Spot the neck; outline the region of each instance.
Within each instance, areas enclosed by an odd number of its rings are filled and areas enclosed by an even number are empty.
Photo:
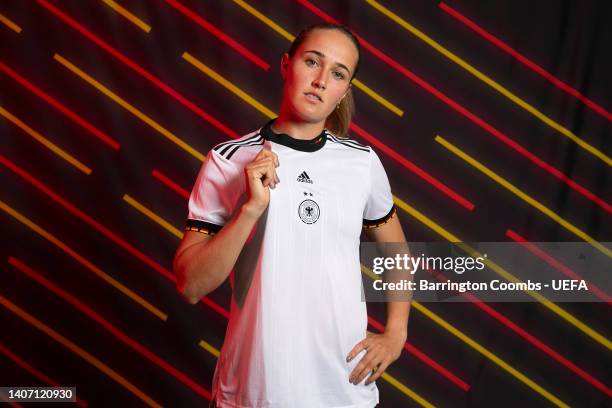
[[[318,136],[324,130],[324,121],[316,123],[312,123],[295,120],[281,113],[277,119],[276,119],[271,127],[275,133],[285,133],[295,139],[306,140],[310,140]]]

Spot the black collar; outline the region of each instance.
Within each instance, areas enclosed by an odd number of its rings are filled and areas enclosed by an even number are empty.
[[[319,150],[323,147],[327,139],[325,128],[317,137],[308,140],[296,139],[284,133],[276,133],[272,130],[271,126],[277,118],[274,118],[269,121],[262,127],[260,132],[265,139],[276,143],[284,145],[299,151],[312,152]]]

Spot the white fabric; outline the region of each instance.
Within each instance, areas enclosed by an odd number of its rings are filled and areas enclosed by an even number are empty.
[[[347,379],[364,354],[364,350],[347,364],[346,355],[366,335],[367,319],[366,305],[362,300],[359,246],[363,219],[376,220],[389,214],[393,204],[390,186],[380,159],[370,147],[342,142],[330,135],[318,151],[303,151],[261,138],[257,130],[233,142],[221,144],[209,152],[197,178],[189,202],[188,218],[223,226],[247,199],[244,168],[264,146],[278,154],[280,165],[276,170],[281,182],[271,192],[270,204],[244,248],[230,276],[232,288],[231,313],[222,350],[215,369],[212,391],[219,407],[313,408],[318,407],[368,408],[376,405],[380,399],[376,383],[352,385]],[[312,205],[303,205],[303,221],[299,214],[300,203],[310,199],[318,205],[319,215],[315,222],[316,207]],[[311,183],[305,182],[304,171]]]

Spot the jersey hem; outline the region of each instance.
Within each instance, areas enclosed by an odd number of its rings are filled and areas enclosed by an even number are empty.
[[[391,209],[387,214],[380,218],[373,220],[371,220],[363,219],[363,227],[368,229],[371,228],[375,228],[380,226],[388,222],[393,216],[396,212],[396,208],[395,204],[393,205],[392,205]]]
[[[187,219],[185,223],[184,230],[193,231],[203,233],[209,235],[213,235],[220,231],[223,226],[216,224],[200,220],[192,219]]]
[[[379,403],[379,398],[375,397],[369,401],[363,403],[348,405],[336,406],[326,407],[329,408],[372,408],[376,407]],[[253,406],[248,406],[235,404],[221,400],[217,399],[212,400],[210,406],[213,408],[253,408]],[[265,405],[261,407],[266,407]]]

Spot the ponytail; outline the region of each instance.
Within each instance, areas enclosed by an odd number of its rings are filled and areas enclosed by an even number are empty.
[[[355,112],[355,106],[352,91],[352,85],[347,92],[346,96],[341,101],[337,107],[327,118],[325,122],[325,128],[336,136],[343,138],[347,137],[347,135],[352,118]]]

